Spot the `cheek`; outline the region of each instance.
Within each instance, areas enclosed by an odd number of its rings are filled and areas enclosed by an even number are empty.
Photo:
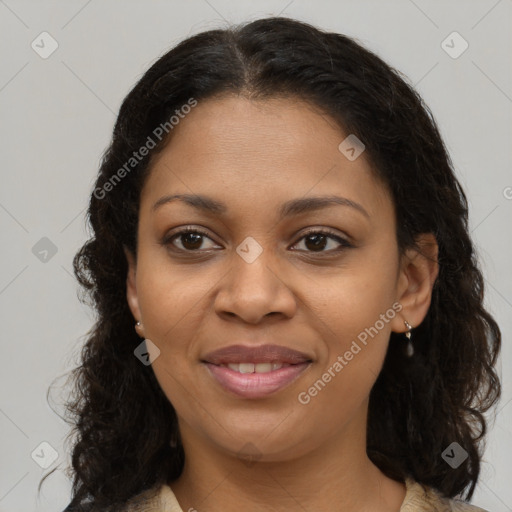
[[[380,371],[386,354],[391,328],[391,322],[401,307],[395,300],[396,272],[395,260],[391,258],[372,261],[361,257],[358,263],[344,269],[325,280],[326,286],[317,286],[314,292],[309,292],[307,305],[310,312],[308,324],[313,325],[323,343],[318,371],[313,375],[308,383],[311,387],[302,390],[305,394],[304,399],[314,407],[318,406],[325,407],[327,403],[338,403],[339,407],[333,410],[327,410],[326,414],[341,416],[361,403],[368,395]]]
[[[190,397],[199,395],[200,391],[191,375],[194,370],[191,365],[195,364],[195,351],[202,335],[200,331],[201,319],[205,315],[207,287],[202,287],[193,279],[189,279],[180,272],[172,272],[168,266],[159,267],[153,263],[138,270],[139,274],[138,294],[146,337],[156,344],[160,351],[159,356],[152,362],[152,368],[162,390],[177,411],[186,412],[191,408]]]
[[[187,399],[200,393],[195,388],[196,384],[191,376],[195,370],[198,349],[201,338],[205,338],[205,333],[201,331],[204,317],[207,312],[208,286],[202,286],[193,279],[189,279],[181,273],[170,272],[169,268],[158,269],[153,265],[149,265],[139,274],[140,284],[138,288],[139,299],[146,337],[156,344],[160,351],[158,356],[152,365],[154,373],[164,393],[178,410],[187,409]]]
[[[382,314],[395,315],[392,307],[396,298],[396,264],[394,258],[376,259],[373,255],[360,253],[355,255],[353,259],[341,268],[321,277],[315,276],[315,286],[311,286],[311,280],[304,280],[301,285],[303,296],[303,302],[310,311],[311,319],[318,318],[318,326],[322,326],[328,340],[338,340],[343,344],[357,337],[359,333],[372,326],[378,321],[378,329],[389,333],[389,326],[387,322],[383,325],[379,320]]]
[[[183,338],[177,335],[177,331],[190,327],[194,322],[193,320],[204,307],[208,290],[211,286],[207,280],[198,277],[202,272],[192,269],[192,266],[185,270],[169,264],[163,257],[149,257],[141,259],[137,271],[137,289],[140,308],[144,323],[148,328],[146,334],[151,335],[157,340],[164,343],[168,338],[178,340]]]
[[[331,297],[324,296],[322,303],[326,304],[318,314],[325,315],[318,324],[319,335],[323,338],[324,343],[317,366],[294,398],[307,418],[322,418],[322,430],[325,437],[333,434],[350,420],[358,410],[362,410],[373,386],[381,370],[387,350],[390,332],[390,322],[396,313],[386,289],[378,296],[369,290],[367,296],[363,297],[361,293],[351,295],[351,288],[347,287],[343,293],[332,293]]]

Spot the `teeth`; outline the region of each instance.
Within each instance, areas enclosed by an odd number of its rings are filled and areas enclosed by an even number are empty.
[[[252,363],[241,363],[240,365],[239,363],[239,367],[238,371],[241,373],[253,373],[255,369],[255,365]]]
[[[266,373],[277,370],[281,368],[286,366],[290,366],[290,364],[284,363],[231,363],[223,366],[226,366],[232,370],[241,373]]]
[[[272,364],[270,363],[259,363],[255,365],[255,373],[267,373],[271,371],[272,369]]]

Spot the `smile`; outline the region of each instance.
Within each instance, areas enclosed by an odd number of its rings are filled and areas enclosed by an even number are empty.
[[[286,366],[291,366],[287,363],[230,363],[225,365],[220,365],[226,367],[234,371],[245,374],[254,373],[266,373],[281,369]]]
[[[220,387],[231,395],[247,399],[260,399],[276,393],[284,389],[297,379],[313,363],[309,362],[293,364],[271,363],[232,363],[225,365],[217,365],[206,362],[204,364],[208,370],[209,374]]]
[[[312,363],[312,356],[283,345],[267,344],[258,346],[248,345],[230,345],[208,353],[200,361],[207,369],[209,374],[218,385],[232,396],[251,399],[264,398],[281,390],[288,386],[300,376]]]

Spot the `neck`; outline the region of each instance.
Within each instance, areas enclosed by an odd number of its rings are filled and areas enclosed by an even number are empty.
[[[398,512],[405,496],[405,486],[385,476],[367,457],[365,418],[348,425],[330,439],[324,439],[308,452],[294,456],[290,454],[283,455],[279,461],[262,459],[252,461],[242,460],[194,433],[184,424],[180,426],[185,454],[185,467],[179,478],[170,484],[183,510],[208,510],[212,512],[232,512],[247,509],[255,512],[321,510],[326,512],[343,510],[360,511]]]

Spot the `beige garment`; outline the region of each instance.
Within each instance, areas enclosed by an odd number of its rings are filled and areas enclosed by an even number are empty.
[[[406,479],[406,494],[399,512],[487,512],[486,510],[457,499],[449,499],[444,497],[434,489],[430,488],[418,483],[411,479]],[[201,512],[191,508],[185,511],[181,508],[171,488],[167,485],[163,485],[157,495],[150,499],[144,497],[144,493],[130,501],[125,512]]]

